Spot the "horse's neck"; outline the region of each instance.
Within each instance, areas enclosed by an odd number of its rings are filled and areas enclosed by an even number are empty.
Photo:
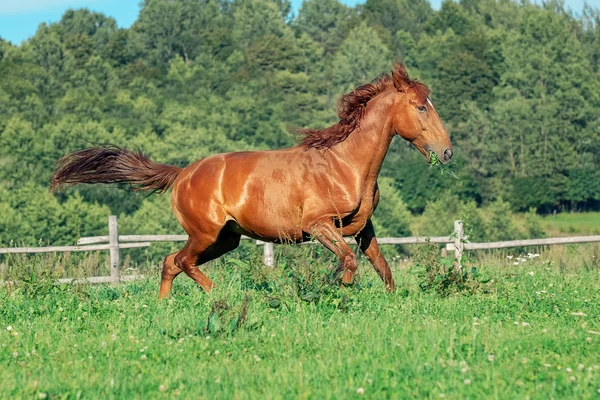
[[[375,183],[393,137],[391,122],[387,117],[387,112],[374,112],[377,110],[367,108],[364,119],[360,124],[359,128],[350,134],[348,138],[331,149],[332,155],[342,160],[351,167],[354,173],[358,175],[362,183]]]

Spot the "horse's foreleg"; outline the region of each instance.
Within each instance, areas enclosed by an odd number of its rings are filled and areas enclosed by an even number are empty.
[[[351,284],[358,265],[355,254],[345,241],[340,231],[335,227],[331,221],[316,224],[307,230],[313,238],[317,240],[336,255],[340,259],[343,272],[342,283],[345,284]]]
[[[395,290],[395,285],[390,267],[381,252],[376,238],[373,225],[370,218],[361,232],[359,232],[355,239],[363,252],[369,260],[383,281],[388,292],[391,292]]]
[[[166,257],[163,264],[163,268],[161,276],[161,281],[159,295],[159,299],[165,298],[169,296],[174,278],[182,272],[183,270],[176,266],[174,260],[177,252]]]

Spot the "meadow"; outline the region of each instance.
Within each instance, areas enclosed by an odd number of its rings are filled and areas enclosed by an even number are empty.
[[[531,398],[597,398],[600,393],[600,271],[598,246],[585,245],[552,248],[538,257],[506,253],[482,256],[467,268],[478,267],[462,290],[424,290],[425,276],[409,263],[396,263],[394,271],[399,290],[388,295],[369,265],[361,265],[357,282],[351,287],[341,288],[331,280],[324,260],[307,257],[280,261],[276,269],[263,268],[257,259],[226,257],[206,269],[218,286],[209,296],[184,277],[176,279],[171,299],[158,302],[158,268],[147,268],[145,279],[117,285],[56,285],[39,274],[0,289],[0,393],[5,398],[316,398]],[[33,257],[21,262],[26,271],[43,270],[45,258]]]

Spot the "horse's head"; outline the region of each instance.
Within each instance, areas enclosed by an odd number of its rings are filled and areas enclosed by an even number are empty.
[[[452,145],[448,134],[429,97],[429,90],[425,84],[410,79],[403,64],[397,63],[392,74],[393,85],[398,91],[392,109],[393,127],[396,133],[406,140],[410,142],[426,157],[427,161],[432,162],[430,152],[434,152],[442,163],[448,163],[452,156]]]

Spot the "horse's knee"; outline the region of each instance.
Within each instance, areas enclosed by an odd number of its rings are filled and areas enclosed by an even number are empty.
[[[356,256],[353,254],[349,254],[344,257],[343,264],[344,269],[353,272],[357,270],[358,264]]]

